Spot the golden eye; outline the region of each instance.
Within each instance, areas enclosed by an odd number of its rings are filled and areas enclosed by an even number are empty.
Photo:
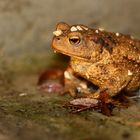
[[[75,45],[79,45],[81,42],[81,38],[78,36],[73,36],[69,38],[69,40],[70,44]]]

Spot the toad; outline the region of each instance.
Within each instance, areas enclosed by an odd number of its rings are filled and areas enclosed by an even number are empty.
[[[122,91],[130,94],[134,92],[140,88],[140,41],[128,35],[124,35],[120,33],[114,33],[105,31],[102,29],[92,29],[84,25],[79,24],[71,26],[62,22],[57,24],[56,29],[53,33],[54,35],[52,42],[52,48],[57,52],[61,53],[65,55],[70,56],[70,65],[64,73],[65,81],[65,89],[73,96],[75,96],[77,92],[82,92],[87,97],[97,99],[100,95],[104,90],[111,97],[118,95]],[[88,87],[88,83],[92,83],[94,85],[98,87],[98,90],[91,92]]]

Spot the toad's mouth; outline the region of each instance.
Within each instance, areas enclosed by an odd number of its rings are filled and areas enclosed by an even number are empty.
[[[75,54],[63,51],[60,50],[55,48],[56,49],[52,48],[54,49],[54,53],[60,53],[65,55],[71,57],[78,59],[80,59],[84,61],[90,61],[91,57],[90,56],[86,56],[76,55]]]

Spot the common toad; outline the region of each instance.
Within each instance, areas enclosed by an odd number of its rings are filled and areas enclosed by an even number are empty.
[[[70,61],[70,67],[66,70],[64,74],[65,78],[65,87],[74,97],[76,92],[81,91],[89,97],[94,98],[99,98],[99,96],[102,91],[106,91],[111,97],[118,95],[122,91],[128,93],[132,93],[140,88],[140,41],[135,39],[128,35],[124,35],[120,33],[115,33],[107,32],[102,29],[92,29],[80,24],[74,25],[71,26],[62,22],[57,24],[56,31],[54,31],[54,37],[52,43],[52,48],[56,51],[65,55],[70,56],[71,60]],[[88,90],[87,86],[88,82],[92,83],[100,88],[97,91],[93,93]]]

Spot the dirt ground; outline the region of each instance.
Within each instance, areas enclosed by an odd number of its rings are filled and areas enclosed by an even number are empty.
[[[81,113],[75,114],[70,113],[68,109],[64,108],[63,105],[67,102],[73,98],[68,95],[62,96],[55,94],[50,94],[43,92],[39,91],[37,87],[37,81],[39,74],[36,70],[33,64],[30,71],[15,71],[11,69],[6,70],[4,66],[3,70],[4,69],[1,73],[0,102],[0,140],[23,140],[27,139],[34,140],[63,140],[61,139],[70,140],[91,140],[93,139],[102,140],[106,139],[111,140],[119,140],[123,139],[132,140],[140,140],[140,100],[134,101],[130,107],[126,109],[115,109],[113,112],[113,116],[109,117],[106,116],[93,110],[87,111]],[[52,57],[52,55],[50,59],[57,63],[62,60],[62,58],[59,60],[57,56]],[[19,65],[22,70],[24,69]]]
[[[81,23],[93,27],[102,27],[110,31],[121,32],[127,34],[131,34],[137,38],[140,38],[140,32],[139,28],[140,22],[139,9],[140,1],[138,0],[114,0],[116,1],[106,0],[101,1],[97,0],[73,0],[69,1],[63,0],[58,1],[54,0],[0,0],[0,140],[78,140],[140,140],[140,99],[134,100],[131,106],[125,109],[113,109],[113,116],[109,117],[106,116],[93,110],[87,111],[81,113],[75,114],[70,113],[69,110],[63,107],[66,102],[72,99],[69,95],[61,96],[57,94],[49,94],[38,90],[37,85],[37,81],[40,73],[52,66],[65,67],[68,58],[58,56],[54,54],[50,47],[52,36],[52,32],[54,31],[56,23],[60,21],[64,21],[73,24]]]

